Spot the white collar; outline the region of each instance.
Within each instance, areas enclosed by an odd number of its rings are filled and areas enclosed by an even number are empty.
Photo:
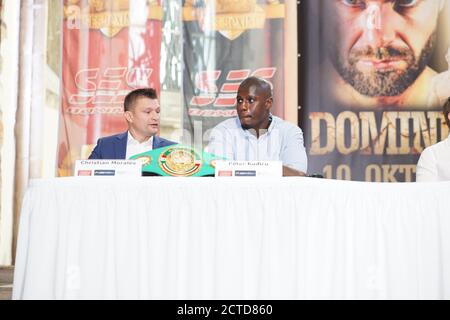
[[[153,136],[152,136],[148,139],[145,141],[141,143],[133,137],[130,131],[128,131],[128,135],[127,142],[128,145],[137,145],[148,146],[152,146],[153,142]]]
[[[270,119],[270,123],[268,129],[267,128],[263,135],[260,136],[260,137],[271,132],[274,128],[276,126],[275,121],[277,121],[275,116],[274,116],[270,113],[269,117]],[[239,128],[243,131],[245,135],[257,138],[253,134],[249,132],[249,129],[246,129],[242,128],[242,126],[240,122],[239,117],[236,117],[237,124]]]

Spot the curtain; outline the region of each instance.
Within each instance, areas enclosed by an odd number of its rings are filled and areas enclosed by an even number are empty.
[[[13,231],[12,252],[15,252],[19,217],[23,196],[30,179],[41,177],[42,155],[42,127],[44,110],[45,76],[46,32],[46,0],[24,0],[20,2],[19,62],[17,105],[15,116],[14,139],[15,150],[14,173],[13,222]],[[11,260],[14,264],[14,255]]]
[[[3,124],[3,106],[4,105],[0,104],[0,153],[3,148],[4,131]],[[2,35],[6,30],[6,25],[3,21],[3,4],[2,0],[0,0],[0,47],[1,49]],[[0,256],[4,255],[3,254],[2,246],[2,242],[4,242],[2,238],[2,225],[3,227],[1,211],[2,213],[2,203],[0,200]],[[3,58],[0,53],[0,75],[2,74]],[[2,161],[2,157],[0,155],[0,176],[1,177],[2,172],[1,165]],[[2,184],[2,179],[0,178],[0,191],[1,196]],[[4,91],[3,90],[3,86],[0,81],[0,92]],[[0,264],[1,266],[4,259],[0,257]]]
[[[14,139],[14,134],[15,114],[17,102],[18,49],[19,37],[19,27],[20,3],[16,1],[0,1],[0,22],[1,26],[0,33],[0,199],[0,265],[10,265],[12,261],[13,221],[14,167],[15,146]]]

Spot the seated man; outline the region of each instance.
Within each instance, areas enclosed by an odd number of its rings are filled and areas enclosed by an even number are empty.
[[[128,124],[128,131],[122,133],[98,139],[96,146],[89,157],[89,159],[128,159],[133,155],[174,144],[174,142],[156,136],[159,129],[160,121],[160,107],[155,90],[150,88],[144,88],[132,91],[125,97],[124,104],[124,116]]]
[[[293,175],[304,176],[307,170],[307,159],[304,146],[302,129],[269,113],[273,102],[271,84],[264,80],[256,77],[251,77],[244,80],[239,87],[237,94],[237,109],[238,117],[226,120],[216,126],[212,131],[206,151],[231,160],[244,160],[248,161],[257,160],[281,160],[283,164],[283,176]]]
[[[447,139],[440,142],[425,149],[422,153],[418,162],[417,167],[416,180],[417,182],[438,181],[450,181],[450,135]],[[450,99],[449,97],[443,107],[446,123],[450,128]]]

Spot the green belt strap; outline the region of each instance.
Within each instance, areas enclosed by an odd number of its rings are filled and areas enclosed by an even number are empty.
[[[151,173],[162,176],[174,176],[178,177],[195,176],[200,176],[215,175],[215,160],[224,160],[224,158],[210,153],[202,152],[198,152],[193,148],[189,146],[178,144],[176,144],[135,155],[130,158],[139,160],[143,162],[142,171],[144,173]]]

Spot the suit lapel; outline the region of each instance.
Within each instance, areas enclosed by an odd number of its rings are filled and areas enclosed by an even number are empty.
[[[128,131],[118,135],[114,146],[114,151],[116,159],[125,159],[126,155],[127,140],[128,136]]]
[[[158,136],[154,135],[156,136],[153,136],[153,142],[152,149],[156,149],[162,147],[160,146],[161,144],[161,140]]]
[[[128,131],[121,134],[117,135],[116,140],[114,146],[114,154],[117,159],[125,159],[126,155],[127,142],[128,138]],[[163,140],[157,136],[155,136],[157,135],[153,136],[153,140],[152,149],[157,149],[162,147],[163,145]]]

